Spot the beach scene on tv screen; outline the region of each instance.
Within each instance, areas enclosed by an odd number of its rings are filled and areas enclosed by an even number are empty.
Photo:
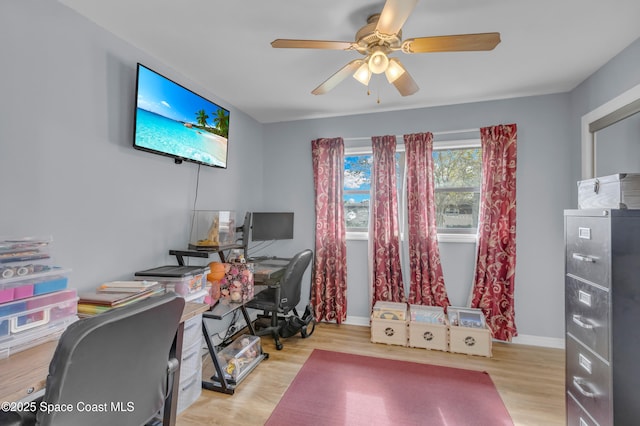
[[[135,144],[140,147],[161,152],[213,166],[226,167],[229,124],[229,112],[213,103],[152,71],[140,66],[138,80]]]

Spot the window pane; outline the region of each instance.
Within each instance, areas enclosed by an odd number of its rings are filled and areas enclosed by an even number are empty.
[[[345,156],[344,169],[344,187],[343,191],[346,227],[348,231],[368,231],[371,180],[371,169],[373,158],[372,154],[365,154],[361,155],[349,155]],[[404,162],[404,152],[399,152],[395,154],[396,164],[396,172],[398,197],[400,201],[403,188]],[[399,206],[400,212],[403,206]]]
[[[480,196],[479,192],[445,191],[437,191],[435,195],[436,197],[436,218],[437,226],[440,232],[448,233],[452,232],[465,233],[475,233],[478,225],[478,212]]]
[[[439,150],[433,152],[436,193],[436,219],[438,231],[444,233],[475,233],[477,229],[480,194],[482,163],[480,146],[471,148],[466,148]]]
[[[372,155],[357,155],[353,156],[345,156],[344,167],[344,199],[345,219],[347,230],[366,230],[368,226],[370,191],[371,163],[372,159]]]
[[[479,148],[468,148],[441,150],[434,150],[433,154],[434,162],[434,175],[436,188],[471,187],[480,187],[481,183],[481,149]]]

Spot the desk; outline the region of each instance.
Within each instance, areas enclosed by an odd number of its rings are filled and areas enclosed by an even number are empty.
[[[36,393],[44,389],[48,373],[49,365],[57,345],[57,341],[50,341],[12,355],[5,359],[0,360],[0,382],[3,386],[0,390],[0,401],[19,401],[23,399],[29,399]]]
[[[246,247],[241,244],[227,244],[204,249],[170,250],[168,254],[176,256],[177,261],[179,266],[185,266],[184,257],[195,257],[207,259],[209,258],[211,254],[218,254],[220,261],[224,263],[225,261],[224,251],[235,249],[243,249],[246,256]]]
[[[234,394],[236,386],[263,360],[268,358],[269,354],[261,351],[257,358],[235,379],[226,379],[216,348],[212,343],[205,319],[221,320],[239,310],[242,314],[250,335],[256,335],[250,316],[244,303],[234,303],[222,298],[210,311],[203,313],[203,319],[202,330],[215,372],[208,380],[203,380],[201,386],[205,389],[230,394]],[[248,263],[254,263],[254,284],[257,284],[256,289],[258,291],[257,287],[276,286],[276,293],[279,297],[279,286],[276,285],[284,274],[288,260],[271,258],[272,259],[264,259],[259,262],[251,261]]]
[[[205,320],[206,318],[220,320],[231,314],[239,309],[243,316],[250,334],[255,336],[255,331],[252,324],[244,303],[233,303],[226,299],[220,300],[210,311],[203,313],[202,332],[216,373],[210,377],[210,380],[202,380],[202,387],[205,389],[233,395],[236,387],[262,360],[267,359],[269,355],[263,352],[259,354],[250,366],[244,371],[242,375],[235,380],[231,380],[226,378],[219,359],[216,348],[213,344]]]
[[[267,258],[265,259],[248,260],[249,263],[254,263],[254,282],[259,285],[268,285],[277,283],[283,276],[290,259],[278,258]]]
[[[0,382],[3,386],[0,390],[0,401],[19,401],[23,399],[32,399],[44,390],[50,362],[57,346],[58,341],[50,341],[12,355],[5,359],[0,360]],[[184,322],[189,319],[208,310],[210,305],[190,302],[185,305],[172,350],[172,355],[181,360],[182,353],[182,342],[184,331]],[[180,369],[177,369],[174,376],[172,395],[165,405],[163,425],[175,426],[179,386]]]

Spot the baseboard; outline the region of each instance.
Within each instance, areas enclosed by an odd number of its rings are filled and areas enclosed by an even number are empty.
[[[351,325],[364,326],[369,327],[370,325],[370,319],[369,317],[347,316],[346,320],[343,324]]]
[[[541,336],[529,335],[520,335],[512,338],[512,343],[517,344],[536,346],[560,349],[565,349],[565,339],[561,338],[554,338]]]
[[[514,337],[511,343],[517,344],[544,347],[561,349],[565,349],[565,340],[562,338],[555,338],[531,335],[520,335],[515,337]],[[370,327],[370,317],[348,316],[344,324]]]

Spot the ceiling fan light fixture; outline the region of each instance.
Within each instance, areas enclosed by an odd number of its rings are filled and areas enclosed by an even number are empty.
[[[363,62],[363,63],[356,71],[353,75],[354,78],[361,83],[367,87],[371,78],[372,74],[367,63],[368,62]]]
[[[369,69],[372,73],[379,74],[385,72],[389,64],[389,60],[386,54],[381,50],[375,50],[369,59],[368,64]]]
[[[390,84],[394,83],[400,76],[406,72],[406,71],[400,62],[397,58],[390,58],[388,66],[386,70],[385,69],[385,74],[387,79]]]

